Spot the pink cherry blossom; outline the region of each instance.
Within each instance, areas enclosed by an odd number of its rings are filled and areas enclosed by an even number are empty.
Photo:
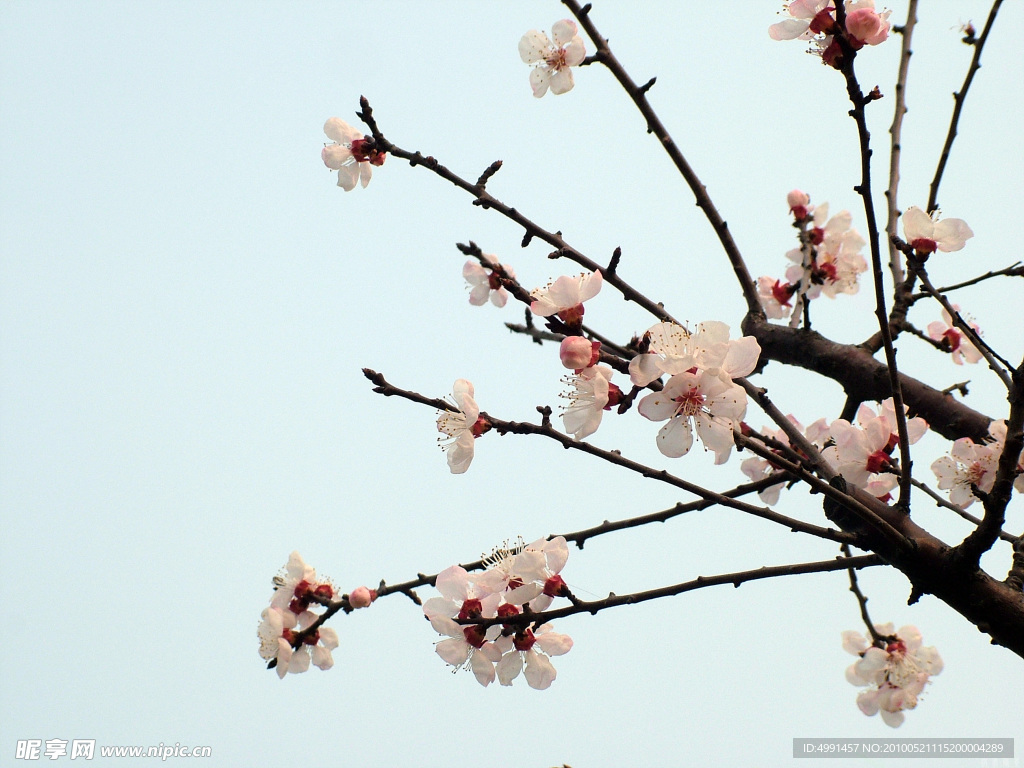
[[[501,283],[493,268],[499,265],[494,256],[484,254],[484,259],[492,269],[488,269],[474,260],[468,260],[463,267],[463,276],[470,288],[469,303],[479,307],[489,300],[492,304],[500,308],[507,303],[508,293]],[[510,278],[515,278],[514,269],[506,265],[501,265]]]
[[[857,412],[857,422],[863,426],[875,418],[881,418],[890,430],[890,445],[895,446],[898,442],[898,427],[896,418],[894,401],[891,397],[881,402],[878,414],[868,404],[861,404]],[[928,424],[922,417],[906,418],[908,438],[909,444],[915,444],[928,431]],[[910,409],[904,404],[904,414]]]
[[[338,171],[338,186],[342,187],[346,192],[354,189],[358,181],[365,188],[369,182],[372,174],[372,165],[382,165],[386,155],[374,149],[359,131],[341,119],[333,117],[327,120],[324,126],[324,132],[334,143],[325,146],[322,152],[322,160],[328,168]]]
[[[582,440],[595,432],[600,425],[604,412],[617,405],[623,394],[617,385],[610,383],[613,372],[611,368],[601,365],[583,368],[577,375],[567,377],[563,380],[573,387],[572,391],[561,396],[570,400],[562,416],[566,431],[574,435],[577,440]]]
[[[474,389],[472,383],[464,379],[458,379],[453,386],[453,399],[458,411],[440,411],[437,420],[437,430],[448,437],[437,439],[446,453],[450,471],[454,474],[465,473],[474,457],[475,439],[491,427],[480,415],[479,408],[474,398]]]
[[[793,309],[791,302],[796,291],[796,286],[788,282],[783,282],[769,276],[762,276],[758,278],[757,289],[761,305],[768,319],[788,318]]]
[[[523,63],[536,65],[530,75],[530,82],[535,98],[543,97],[550,87],[552,94],[559,95],[567,92],[574,87],[573,75],[570,68],[582,64],[586,54],[584,41],[577,33],[577,26],[574,21],[566,19],[555,23],[552,29],[552,37],[554,42],[545,34],[536,30],[532,30],[523,35],[519,43],[519,52]]]
[[[756,456],[743,460],[740,466],[741,471],[754,482],[770,476],[778,470],[770,461]],[[787,481],[783,480],[776,484],[768,487],[758,492],[758,497],[766,504],[770,506],[774,505],[778,502],[781,491]],[[791,413],[787,418],[797,429],[805,434],[811,442],[819,447],[824,441],[825,437],[819,432],[809,434],[810,430],[806,430]],[[760,431],[766,437],[771,438],[785,446],[790,446],[789,436],[781,429],[776,430],[765,428]],[[756,440],[757,434],[751,435]]]
[[[874,9],[874,0],[859,0],[853,3],[848,0],[845,4],[846,12],[846,30],[855,48],[865,44],[874,46],[879,44],[887,39],[891,27],[888,21],[891,11],[887,10],[880,14]]]
[[[529,307],[535,315],[546,317],[557,314],[560,319],[567,324],[577,326],[581,323],[584,312],[583,303],[597,295],[601,289],[604,278],[599,270],[593,273],[583,273],[575,277],[563,276],[543,288],[538,288],[531,292],[531,296],[534,300]]]
[[[942,321],[934,321],[927,326],[927,333],[930,338],[943,343],[951,354],[954,364],[961,365],[965,363],[973,364],[979,362],[983,356],[976,346],[965,336],[962,331],[953,325],[953,319],[947,311],[942,310]],[[982,331],[976,323],[965,318],[969,326],[980,336]],[[959,310],[959,305],[953,305],[954,310]]]
[[[725,463],[734,444],[733,430],[741,421],[746,409],[746,394],[742,388],[707,370],[697,373],[683,373],[670,377],[663,390],[647,395],[638,403],[640,414],[653,421],[669,420],[659,431],[657,443],[659,449],[664,455],[675,458],[685,455],[693,445],[693,426],[705,448],[716,454],[716,464]]]
[[[950,491],[950,502],[966,509],[977,499],[972,490],[973,486],[986,493],[992,490],[995,479],[1000,452],[991,445],[980,445],[965,437],[955,441],[949,455],[938,459],[930,466],[938,480],[938,489]]]
[[[917,252],[923,254],[930,254],[937,250],[945,252],[959,251],[964,247],[966,240],[974,236],[969,226],[961,219],[952,218],[937,220],[937,211],[930,216],[918,207],[912,206],[905,211],[902,217],[905,241]]]
[[[596,365],[600,357],[601,342],[592,341],[580,336],[568,336],[561,341],[559,354],[563,366],[578,372],[585,368]]]
[[[889,424],[883,418],[874,418],[858,427],[843,419],[837,419],[831,424],[830,434],[835,444],[822,450],[822,457],[851,484],[867,491],[877,497],[883,497],[898,484],[897,475],[886,472],[891,464],[890,456],[894,443],[890,441],[891,433]]]

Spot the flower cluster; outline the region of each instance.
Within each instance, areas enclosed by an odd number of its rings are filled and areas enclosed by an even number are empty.
[[[665,456],[678,457],[685,455],[692,448],[694,427],[706,450],[714,451],[717,465],[726,462],[734,444],[733,429],[740,424],[746,409],[746,392],[732,380],[754,371],[761,349],[752,336],[729,340],[729,326],[717,321],[698,324],[696,334],[674,323],[658,323],[644,334],[642,346],[646,350],[632,359],[629,368],[632,384],[643,387],[664,375],[670,376],[662,390],[647,395],[637,404],[640,414],[653,421],[667,421],[658,434],[657,447]]]
[[[381,166],[387,156],[374,146],[372,139],[366,139],[363,134],[341,119],[333,117],[327,120],[324,126],[324,133],[335,143],[324,146],[321,156],[324,163],[328,168],[338,171],[338,184],[345,192],[353,190],[358,182],[365,188],[369,182],[372,174],[372,166]]]
[[[939,490],[950,490],[950,502],[964,508],[969,506],[978,499],[975,490],[983,494],[992,490],[998,468],[999,459],[1003,451],[1006,438],[1006,420],[997,420],[989,425],[989,442],[978,444],[966,436],[954,442],[949,456],[940,457],[930,467],[937,477]],[[1017,459],[1017,472],[1013,485],[1015,491],[1024,492],[1024,452]]]
[[[261,657],[275,667],[281,679],[288,673],[301,673],[307,671],[311,663],[324,671],[334,666],[331,651],[339,645],[336,631],[329,628],[320,628],[305,636],[298,648],[292,648],[297,634],[309,628],[320,617],[309,608],[316,602],[332,600],[336,590],[329,581],[318,581],[315,569],[306,564],[298,552],[293,552],[281,573],[273,579],[275,590],[269,607],[263,611],[258,631]]]
[[[424,613],[434,630],[447,637],[436,644],[436,653],[453,668],[470,668],[479,683],[485,687],[496,679],[507,687],[522,671],[529,687],[547,689],[557,676],[550,657],[566,654],[573,646],[569,636],[553,632],[550,623],[540,625],[511,621],[512,617],[546,610],[556,596],[568,597],[570,593],[560,574],[568,558],[568,546],[563,536],[549,540],[541,539],[530,544],[497,549],[485,562],[488,567],[481,573],[470,573],[460,566],[452,566],[438,574],[435,585],[441,596],[429,599],[423,605]],[[489,627],[460,620],[507,618],[509,623],[491,623]]]
[[[907,625],[894,632],[893,624],[875,625],[875,632],[883,638],[884,646],[872,645],[860,634],[854,631],[843,632],[843,649],[860,658],[846,670],[846,678],[852,685],[868,687],[857,698],[857,705],[865,715],[871,716],[880,712],[884,722],[891,727],[898,727],[904,720],[903,711],[915,708],[924,688],[930,682],[930,677],[939,674],[943,668],[943,661],[934,647],[922,647],[922,635],[916,627]]]
[[[553,43],[546,34],[536,30],[531,30],[522,36],[518,47],[522,61],[527,64],[535,65],[530,74],[530,83],[534,97],[541,98],[550,90],[555,95],[566,93],[575,86],[571,67],[581,65],[586,55],[584,40],[577,34],[577,26],[574,21],[566,19],[554,23],[552,30]]]
[[[890,27],[888,20],[891,12],[887,10],[881,13],[875,10],[874,0],[845,0],[845,25],[841,27],[836,18],[833,0],[792,0],[783,6],[790,17],[769,27],[769,36],[775,40],[786,40],[797,39],[811,41],[811,52],[822,57],[823,62],[837,69],[843,66],[843,43],[855,52],[865,45],[878,45],[888,38]]]
[[[759,277],[757,287],[763,309],[769,319],[787,318],[796,306],[792,301],[796,295],[800,301],[812,300],[823,294],[833,299],[839,294],[856,294],[859,289],[859,275],[867,270],[867,263],[860,252],[866,243],[856,229],[852,228],[852,215],[844,210],[830,217],[828,202],[812,207],[809,195],[799,190],[793,190],[787,196],[787,202],[799,232],[800,247],[790,250],[785,256],[793,263],[785,272],[785,282],[769,276]]]

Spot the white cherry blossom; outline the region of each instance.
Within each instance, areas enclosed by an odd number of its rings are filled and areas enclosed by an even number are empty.
[[[963,220],[955,218],[937,220],[938,212],[934,212],[931,216],[917,206],[912,206],[905,211],[902,217],[905,241],[919,253],[930,254],[937,250],[945,252],[953,252],[961,250],[974,233]]]
[[[706,450],[716,453],[716,464],[725,463],[734,445],[733,429],[742,419],[746,409],[746,394],[742,388],[708,371],[696,373],[682,373],[671,377],[662,391],[649,394],[638,403],[640,414],[653,421],[669,420],[659,431],[657,443],[659,449],[665,456],[678,457],[685,455],[692,448],[694,426]]]
[[[718,321],[706,321],[699,324],[694,334],[678,324],[666,322],[655,324],[644,333],[648,343],[648,350],[645,354],[637,355],[630,361],[629,370],[632,383],[638,386],[645,386],[661,376],[681,374],[695,368],[715,373],[721,372],[725,378],[731,379],[748,375],[755,367],[760,354],[760,348],[756,340],[749,336],[730,341],[730,326]]]
[[[521,58],[524,63],[536,65],[530,75],[530,83],[535,97],[539,98],[545,95],[549,88],[554,95],[564,94],[573,88],[574,82],[571,67],[581,65],[586,55],[584,40],[577,34],[577,25],[573,20],[565,19],[555,23],[552,29],[553,42],[546,34],[536,30],[531,30],[522,36],[518,47]]]
[[[600,425],[604,411],[616,406],[623,394],[618,386],[610,383],[613,371],[603,364],[582,369],[578,374],[567,377],[563,380],[573,388],[571,392],[561,395],[569,400],[562,417],[567,432],[572,434],[578,440],[582,440],[595,432]]]
[[[557,676],[557,672],[551,662],[549,657],[566,654],[574,644],[568,635],[553,633],[551,624],[544,624],[534,632],[529,629],[522,630],[513,636],[502,636],[495,645],[504,653],[496,668],[497,676],[500,683],[505,686],[511,685],[514,679],[523,671],[528,684],[534,689],[543,690],[548,688]]]
[[[484,258],[491,270],[474,260],[468,260],[463,267],[463,276],[470,288],[469,303],[475,306],[481,306],[489,300],[494,305],[500,308],[506,305],[508,297],[508,292],[501,284],[492,268],[499,265],[495,257],[485,254]],[[514,269],[506,265],[501,265],[510,278],[515,278]]]
[[[830,0],[792,0],[784,4],[784,9],[792,18],[786,19],[769,27],[769,35],[774,40],[789,40],[793,39],[810,40],[818,33],[818,29],[810,29],[811,25],[817,14],[832,4]]]
[[[592,273],[582,273],[576,277],[562,276],[542,288],[538,288],[530,293],[534,300],[529,307],[535,315],[546,317],[557,314],[562,321],[571,325],[580,323],[584,312],[583,303],[597,295],[602,287],[603,277],[599,270]]]
[[[334,143],[325,146],[322,152],[322,160],[328,168],[338,171],[338,185],[347,192],[355,188],[358,181],[365,189],[372,175],[372,165],[381,165],[384,161],[385,155],[374,150],[366,151],[367,142],[362,133],[344,121],[335,116],[327,120],[324,126],[324,132]]]
[[[972,490],[973,485],[986,494],[992,489],[995,479],[1000,451],[991,445],[979,445],[966,437],[955,440],[949,456],[940,457],[930,466],[938,480],[938,489],[950,491],[950,502],[966,509],[977,499]]]
[[[474,456],[475,438],[484,432],[488,426],[481,421],[479,408],[474,398],[474,389],[472,383],[464,379],[457,379],[453,387],[453,399],[458,411],[440,411],[437,420],[437,430],[447,436],[447,439],[439,436],[438,440],[447,454],[447,460],[452,474],[461,474],[467,470]]]

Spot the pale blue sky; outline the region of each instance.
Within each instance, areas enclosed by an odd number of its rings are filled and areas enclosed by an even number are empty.
[[[0,553],[12,652],[1,693],[0,752],[6,765],[18,739],[95,738],[98,745],[175,743],[212,746],[211,766],[286,764],[441,766],[483,759],[498,766],[789,765],[794,736],[1017,737],[1023,751],[1024,664],[931,597],[907,608],[907,579],[878,569],[862,577],[875,620],[917,624],[948,665],[899,732],[857,711],[839,633],[862,627],[843,573],[720,588],[559,623],[577,641],[550,690],[481,688],[468,673],[452,675],[431,648],[436,637],[411,602],[395,596],[333,623],[341,638],[334,669],[280,680],[257,657],[256,627],[275,573],[294,548],[343,589],[437,571],[518,535],[529,539],[668,507],[686,497],[536,440],[486,435],[466,476],[451,476],[436,445],[433,411],[373,395],[359,368],[374,367],[395,383],[438,398],[461,376],[474,381],[480,406],[500,418],[533,419],[537,404],[557,405],[561,371],[554,351],[508,335],[501,323],[521,320],[519,308],[469,307],[455,243],[473,240],[535,286],[568,271],[539,244],[520,250],[521,232],[427,172],[389,158],[368,187],[344,194],[320,161],[323,121],[334,114],[354,123],[360,94],[369,97],[387,137],[473,179],[495,158],[506,162],[488,189],[601,263],[622,246],[621,275],[686,320],[720,319],[738,329],[743,305],[710,228],[626,97],[601,67],[580,69],[571,94],[534,100],[515,47],[521,34],[566,16],[559,3],[2,2],[0,9]],[[650,98],[725,216],[754,274],[782,275],[792,240],[784,194],[797,186],[862,222],[855,134],[840,76],[803,52],[803,44],[768,39],[778,3],[638,5],[597,1],[592,16],[636,81],[659,77]],[[1006,2],[971,94],[940,199],[945,215],[966,219],[977,234],[964,251],[932,262],[935,282],[946,284],[1020,260],[1021,4]],[[564,576],[583,598],[643,589],[730,570],[833,557],[833,547],[721,508],[592,542],[571,554]],[[924,2],[911,70],[901,205],[922,205],[971,50],[959,42],[958,24],[985,21],[986,2]],[[737,458],[718,470],[703,452],[668,461],[655,450],[656,426],[634,415],[607,419],[593,442],[720,489],[742,481]],[[842,399],[835,385],[770,366],[758,382],[804,422],[837,415]],[[958,297],[1008,359],[1021,358],[1020,324],[1008,283],[992,283]],[[905,343],[899,362],[942,387],[971,378],[970,404],[996,417],[1005,399],[981,368],[957,369],[936,352]],[[886,97],[870,109],[881,205],[898,39],[857,58],[865,87],[878,83]],[[843,341],[860,341],[872,331],[868,291],[815,307],[815,326]],[[654,322],[606,289],[586,310],[589,323],[621,341]],[[949,514],[919,502],[915,516],[949,541],[966,532]],[[789,514],[820,520],[818,501],[802,496],[779,507]],[[914,455],[922,470],[949,445],[929,438]],[[923,306],[910,318],[924,327],[939,311]],[[1024,528],[1019,499],[1013,502],[1008,529]],[[988,562],[1002,575],[1009,563],[1002,548]]]

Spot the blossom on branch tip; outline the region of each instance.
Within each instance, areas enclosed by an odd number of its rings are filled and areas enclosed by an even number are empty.
[[[474,456],[475,439],[488,430],[491,426],[480,414],[479,408],[474,398],[474,389],[472,383],[464,379],[459,379],[454,383],[452,396],[458,411],[440,411],[437,420],[437,430],[448,437],[438,437],[439,443],[447,455],[447,460],[452,474],[461,474],[467,470]]]
[[[857,705],[865,715],[871,716],[880,712],[884,722],[891,727],[898,727],[904,720],[903,711],[916,708],[919,697],[932,676],[940,674],[944,666],[941,658],[934,647],[922,647],[922,635],[916,627],[907,625],[894,632],[893,624],[875,625],[876,632],[883,638],[884,646],[872,645],[859,633],[852,631],[843,632],[843,647],[847,652],[861,658],[846,670],[846,679],[853,685],[869,687],[857,697]]]
[[[356,609],[368,607],[376,600],[377,594],[376,590],[372,590],[364,586],[360,586],[353,590],[349,595],[349,603],[352,609]]]
[[[546,317],[556,315],[569,326],[578,328],[581,324],[584,311],[583,303],[597,295],[601,289],[603,282],[603,276],[600,270],[590,273],[582,273],[576,277],[562,276],[546,286],[532,291],[530,295],[533,299],[529,309],[536,315]]]
[[[573,20],[565,19],[555,23],[552,29],[553,42],[546,34],[536,30],[531,30],[522,36],[518,46],[520,56],[524,63],[535,65],[530,74],[530,83],[535,97],[539,98],[545,95],[549,88],[553,94],[558,95],[568,92],[574,85],[573,75],[570,68],[582,64],[586,54],[584,41],[577,33],[577,25]]]
[[[954,326],[952,316],[944,309],[942,313],[942,320],[930,323],[927,327],[927,335],[934,340],[941,342],[946,351],[950,352],[954,363],[958,365],[978,363],[982,358],[982,354],[978,349],[969,339],[965,337],[962,331]],[[968,325],[980,338],[982,330],[976,323],[965,319]],[[952,305],[954,310],[959,310],[959,305]]]
[[[324,126],[324,132],[334,143],[325,146],[322,151],[322,160],[328,168],[338,171],[338,185],[347,192],[355,188],[358,181],[365,188],[370,181],[373,165],[379,166],[383,164],[386,154],[374,148],[372,139],[366,139],[363,134],[341,119],[334,117],[327,120]]]
[[[470,288],[469,303],[475,306],[480,306],[486,303],[489,299],[492,304],[500,308],[506,305],[508,297],[508,292],[502,285],[496,272],[473,260],[468,260],[463,267],[463,276]],[[490,267],[501,266],[510,278],[514,278],[515,274],[512,268],[506,265],[499,265],[494,257],[485,254],[484,259]]]
[[[939,220],[937,211],[930,216],[917,206],[912,206],[905,211],[902,217],[905,241],[919,254],[928,255],[936,251],[953,252],[963,248],[967,239],[973,238],[973,233],[969,226],[961,219],[952,218]]]

